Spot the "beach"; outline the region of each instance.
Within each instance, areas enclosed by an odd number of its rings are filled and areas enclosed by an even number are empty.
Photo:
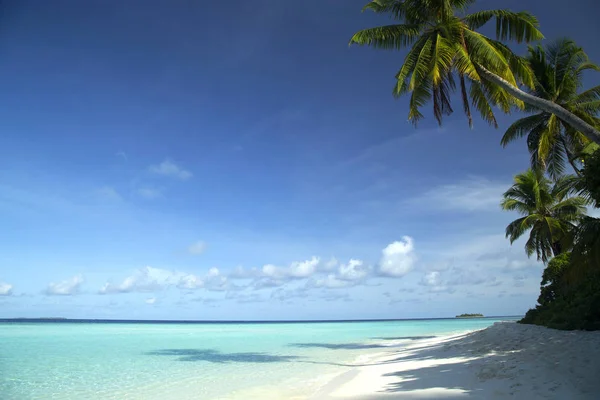
[[[597,399],[600,395],[600,332],[570,331],[559,331],[537,326],[519,324],[512,322],[497,322],[493,326],[465,334],[416,339],[405,347],[386,352],[373,353],[368,359],[363,358],[356,367],[337,376],[312,396],[311,400],[342,399],[370,400],[381,399],[454,399],[458,398],[495,399],[513,398],[522,399]]]

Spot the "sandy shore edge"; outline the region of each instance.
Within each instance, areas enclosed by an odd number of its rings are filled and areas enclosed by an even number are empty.
[[[487,328],[462,334],[415,340],[391,351],[377,353],[361,359],[357,366],[334,377],[311,396],[310,400],[348,399],[373,400],[387,398],[410,399],[478,398],[482,399],[513,398],[597,399],[600,395],[600,332],[559,331],[536,326],[518,324],[513,322],[499,322]]]

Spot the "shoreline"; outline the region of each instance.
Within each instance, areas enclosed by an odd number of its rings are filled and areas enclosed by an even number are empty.
[[[354,367],[337,375],[322,386],[307,399],[314,400],[354,399],[362,400],[424,398],[433,399],[455,398],[500,399],[506,398],[549,399],[595,399],[600,391],[600,381],[596,378],[600,367],[600,332],[572,331],[560,331],[532,325],[524,325],[511,322],[498,322],[490,327],[465,333],[415,340],[403,347],[384,352],[379,351],[366,357]]]

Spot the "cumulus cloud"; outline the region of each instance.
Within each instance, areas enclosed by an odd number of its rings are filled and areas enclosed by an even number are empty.
[[[289,267],[287,272],[290,277],[297,278],[306,278],[314,274],[321,259],[313,256],[310,260],[308,260],[301,262],[293,262]]]
[[[203,254],[207,247],[206,243],[203,241],[198,241],[188,246],[188,251],[190,254],[197,255]]]
[[[337,277],[342,280],[349,281],[356,281],[361,280],[366,278],[369,273],[369,267],[365,266],[363,260],[352,259],[346,264],[339,265]]]
[[[13,285],[4,282],[0,282],[0,296],[8,296],[12,295],[13,291]]]
[[[153,165],[149,167],[149,171],[154,174],[177,179],[182,180],[186,180],[192,177],[193,175],[190,171],[186,170],[169,160],[166,160],[161,163],[157,165]]]
[[[45,293],[48,295],[52,295],[63,296],[73,295],[78,293],[81,285],[85,281],[81,275],[77,275],[69,279],[57,283],[51,282],[48,286]]]
[[[379,263],[379,273],[384,276],[393,277],[402,277],[411,271],[416,258],[414,251],[413,241],[412,237],[404,236],[401,241],[393,242],[383,249],[381,259]]]
[[[151,298],[147,298],[145,301],[146,304],[151,305],[155,304],[156,302],[156,298],[152,297]]]
[[[320,258],[313,256],[310,260],[292,262],[288,267],[281,267],[271,264],[266,264],[259,270],[254,269],[250,270],[238,269],[233,276],[237,278],[246,278],[253,277],[257,280],[253,285],[258,288],[281,286],[287,282],[295,280],[305,279],[310,277],[319,272]]]
[[[204,287],[204,281],[199,277],[193,274],[186,274],[181,277],[177,285],[178,288],[191,290],[198,289]]]
[[[108,282],[100,289],[99,294],[111,294],[137,292],[149,292],[161,289],[169,285],[175,284],[179,282],[183,274],[167,270],[147,266],[138,270],[132,275],[125,278],[122,282],[117,284]]]

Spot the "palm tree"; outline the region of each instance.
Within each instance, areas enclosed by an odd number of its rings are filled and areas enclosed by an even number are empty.
[[[450,95],[456,88],[456,78],[460,87],[464,112],[472,125],[470,98],[472,104],[487,122],[498,127],[492,106],[496,105],[507,114],[514,106],[523,109],[525,104],[555,115],[593,141],[600,144],[600,131],[556,103],[537,97],[518,88],[521,83],[530,88],[535,87],[531,69],[524,59],[515,55],[508,47],[499,41],[512,40],[519,42],[529,42],[543,39],[537,19],[529,13],[504,10],[490,10],[461,15],[476,0],[373,0],[364,7],[378,13],[388,13],[394,19],[405,23],[384,26],[362,30],[354,34],[350,40],[350,44],[369,45],[377,48],[392,49],[411,47],[396,77],[397,81],[393,92],[396,97],[411,92],[408,119],[415,123],[423,117],[420,108],[433,98],[433,113],[440,124],[443,116],[453,112]],[[493,18],[496,20],[496,41],[476,31]]]
[[[523,173],[516,175],[512,187],[504,193],[501,205],[504,210],[517,211],[524,216],[508,224],[506,231],[506,237],[510,238],[511,244],[530,230],[529,238],[525,246],[526,254],[530,256],[536,253],[538,259],[545,263],[553,256],[558,255],[572,247],[576,224],[583,216],[586,210],[586,200],[581,196],[568,197],[573,190],[573,176],[564,176],[559,178],[554,182],[547,178],[542,171],[529,169]]]
[[[582,72],[589,69],[600,71],[600,67],[590,62],[586,53],[571,40],[561,39],[543,49],[542,46],[530,47],[527,59],[534,73],[534,87],[531,91],[532,95],[555,103],[592,125],[600,127],[600,120],[597,116],[600,111],[600,85],[578,94],[582,86]],[[574,129],[554,114],[543,111],[516,121],[508,128],[501,141],[503,146],[525,135],[531,156],[532,168],[546,169],[552,178],[556,178],[564,173],[565,158],[579,176],[581,167],[578,158],[590,143],[589,139],[580,132]],[[528,112],[535,112],[539,110],[526,104],[524,109]]]

